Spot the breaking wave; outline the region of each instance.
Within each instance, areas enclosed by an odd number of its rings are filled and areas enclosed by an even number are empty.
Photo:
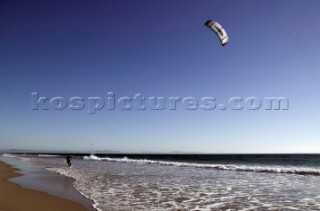
[[[49,157],[47,158],[51,157],[49,158],[56,157],[61,157],[61,155],[47,154],[39,154],[36,156],[41,157]]]
[[[84,156],[83,159],[86,160],[98,161],[121,162],[131,163],[144,164],[155,164],[168,166],[187,167],[201,168],[221,170],[238,171],[254,172],[273,173],[299,174],[300,175],[311,175],[320,176],[320,168],[302,167],[294,167],[272,166],[255,166],[243,165],[221,164],[208,164],[192,163],[182,162],[166,161],[162,161],[143,159],[131,159],[126,157],[120,158],[116,158],[100,157],[93,155],[88,156]]]

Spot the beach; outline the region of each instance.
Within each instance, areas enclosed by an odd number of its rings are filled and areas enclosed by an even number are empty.
[[[207,0],[203,1],[187,0],[181,1],[111,0],[89,1],[0,0],[0,207],[0,211],[169,211],[297,211],[320,210],[320,112],[318,108],[320,101],[320,26],[320,0],[238,1]]]
[[[72,211],[70,210],[79,211],[84,211],[88,209],[82,204],[74,202],[70,200],[59,198],[48,194],[44,192],[23,188],[17,184],[7,181],[9,179],[21,176],[22,174],[15,172],[18,170],[7,164],[3,162],[0,162],[0,188],[0,210],[13,211],[17,211],[21,210],[26,211],[30,210],[35,211],[41,211],[45,210],[48,211],[65,210]]]
[[[92,155],[86,154],[74,156],[72,163],[72,168],[68,168],[64,162],[65,154],[30,154],[10,155],[6,154],[0,159],[26,172],[26,176],[20,177],[13,181],[25,187],[38,190],[34,185],[41,182],[41,187],[45,186],[44,192],[70,199],[76,202],[80,202],[85,198],[90,201],[93,207],[98,211],[119,210],[152,210],[156,211],[187,210],[208,210],[212,211],[219,210],[320,210],[320,191],[318,187],[320,180],[320,155],[286,154],[263,154],[259,155],[251,154],[206,154],[200,155],[166,154],[108,154]],[[53,188],[65,183],[59,190]],[[72,193],[77,192],[72,197],[68,196],[68,192]],[[28,182],[20,181],[24,177]],[[30,179],[27,175],[33,175]]]

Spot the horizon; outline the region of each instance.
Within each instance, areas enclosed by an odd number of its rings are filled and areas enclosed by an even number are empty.
[[[320,154],[320,135],[318,127],[320,121],[319,102],[320,54],[319,1],[315,0],[304,2],[297,0],[266,1],[194,1],[190,0],[154,1],[139,0],[134,2],[128,0],[91,2],[86,0],[76,1],[0,1],[0,94],[1,98],[0,109],[0,151],[11,150],[86,151],[91,152],[105,149],[127,153],[153,152],[162,153],[173,152],[211,154]],[[203,24],[210,19],[215,20],[223,26],[231,40],[223,47],[217,36]],[[163,97],[163,109],[153,105]],[[276,97],[276,103],[265,100],[271,97]],[[42,103],[41,98],[47,98],[46,103]]]
[[[62,151],[48,150],[16,149],[9,149],[5,150],[0,150],[0,154],[36,154],[43,155],[50,154],[48,155],[59,154],[75,154],[73,155],[82,154],[99,155],[103,154],[108,155],[108,154],[113,155],[111,154],[118,155],[163,155],[217,155],[291,155],[289,154],[296,155],[306,155],[311,154],[315,155],[320,154],[319,152],[310,152],[306,153],[296,152],[289,152],[285,153],[277,152],[276,153],[272,152],[258,152],[260,153],[250,152],[246,153],[246,152],[241,153],[233,152],[226,152],[228,153],[222,152],[211,153],[191,152],[179,152],[175,151],[163,152],[126,152],[110,150],[106,150],[86,151],[74,151],[70,150]]]

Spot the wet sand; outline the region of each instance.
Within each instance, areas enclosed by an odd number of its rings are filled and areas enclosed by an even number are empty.
[[[56,197],[43,192],[38,191],[24,188],[14,183],[8,181],[8,179],[16,177],[21,176],[21,174],[17,173],[17,169],[12,168],[10,165],[0,162],[0,210],[13,211],[44,211],[42,210],[51,211],[61,210],[76,211],[84,211],[88,210],[83,204],[77,203],[69,200]]]

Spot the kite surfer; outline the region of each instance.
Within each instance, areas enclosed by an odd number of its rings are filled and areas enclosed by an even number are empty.
[[[71,167],[71,163],[72,157],[69,155],[67,155],[65,159],[65,160],[68,165],[68,167]]]

